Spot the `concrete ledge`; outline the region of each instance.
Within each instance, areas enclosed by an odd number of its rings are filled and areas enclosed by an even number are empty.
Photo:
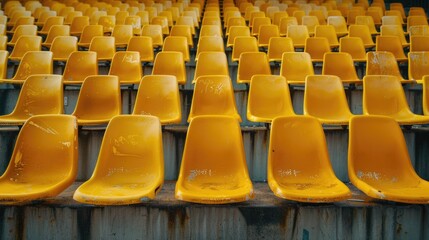
[[[322,204],[312,204],[289,201],[275,197],[266,183],[254,183],[255,199],[241,203],[222,205],[206,205],[183,202],[174,199],[174,190],[175,182],[166,182],[155,200],[135,205],[123,206],[96,206],[81,204],[72,199],[73,192],[81,183],[77,182],[59,196],[43,201],[12,206],[0,205],[1,226],[0,239],[15,238],[48,239],[429,239],[429,205],[413,205],[371,200],[350,184],[353,195],[349,200],[336,203]]]

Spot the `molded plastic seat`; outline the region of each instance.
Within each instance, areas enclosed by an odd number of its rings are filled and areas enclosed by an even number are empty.
[[[177,19],[176,24],[177,25],[186,25],[190,26],[191,32],[192,35],[194,36],[196,34],[193,18],[189,16],[181,16]]]
[[[13,34],[17,27],[21,25],[34,25],[34,17],[28,17],[24,16],[17,19],[17,20],[11,29],[6,32],[9,34]]]
[[[339,47],[339,43],[335,29],[332,25],[320,25],[315,27],[315,33],[314,37],[322,37],[327,39],[330,47],[332,48],[336,48]]]
[[[357,75],[353,60],[350,54],[337,52],[330,53],[326,53],[323,60],[322,73],[324,75],[334,75],[339,77],[343,83],[360,83],[361,81]]]
[[[403,133],[401,129],[395,121],[391,118],[380,116],[360,116],[352,118],[350,125],[348,156],[348,172],[351,182],[368,196],[379,199],[406,203],[425,204],[429,203],[429,182],[424,180],[417,175],[411,163]]]
[[[226,47],[232,47],[234,44],[235,38],[238,37],[250,37],[250,28],[246,26],[232,26],[230,29],[227,39],[227,42]],[[201,38],[201,35],[200,36]]]
[[[117,51],[114,56],[111,63],[108,75],[113,75],[118,76],[119,80],[121,84],[135,84],[139,83],[142,77],[142,70],[139,52],[125,51]]]
[[[270,140],[268,152],[268,173],[267,171],[268,184],[273,193],[278,197],[303,202],[332,202],[344,200],[351,196],[350,190],[334,174],[330,161],[324,133],[320,123],[314,118],[307,116],[288,116],[274,118],[271,128]]]
[[[154,53],[153,49],[152,38],[151,37],[143,36],[133,36],[129,41],[126,51],[136,51],[140,53],[140,61],[143,62],[153,62],[154,58]]]
[[[361,38],[357,37],[344,37],[340,39],[339,53],[340,52],[342,52],[350,54],[354,62],[366,62],[366,54],[365,47]]]
[[[53,74],[53,61],[52,56],[53,58],[52,52],[48,51],[28,51],[23,56],[13,78],[11,79],[1,79],[0,82],[7,83],[17,84],[21,84],[30,76],[36,74]]]
[[[381,52],[368,52],[367,55],[366,71],[366,75],[389,75],[397,77],[397,79],[403,83],[413,83],[413,81],[405,80],[402,76],[398,64],[394,55],[390,52],[383,51]]]
[[[270,75],[271,71],[270,66],[267,55],[263,52],[243,52],[240,56],[237,73],[237,83],[250,83],[252,76],[259,74]]]
[[[175,190],[175,197],[180,200],[206,204],[222,204],[245,201],[254,198],[253,186],[248,174],[240,126],[238,121],[234,118],[225,116],[200,116],[193,119],[189,125],[178,179]]]
[[[339,77],[330,75],[316,75],[312,76],[307,76],[305,84],[304,101],[304,114],[318,118],[321,123],[325,124],[348,125],[350,120],[353,115],[350,111],[345,94],[343,85]]]
[[[169,75],[147,75],[142,78],[140,83],[135,102],[132,115],[150,115],[158,117],[162,125],[169,124],[180,123],[182,116],[179,90],[177,81],[175,76]]]
[[[280,71],[280,75],[286,78],[287,82],[291,84],[291,83],[304,84],[305,82],[305,78],[309,75],[315,75],[314,70],[310,54],[305,52],[286,52],[282,54],[282,59]]]
[[[162,48],[162,51],[175,51],[180,52],[184,55],[183,56],[185,62],[189,62],[190,61],[190,57],[189,48],[187,41],[188,41],[186,37],[180,36],[169,36],[164,39],[164,44]]]
[[[311,10],[308,14],[310,16],[316,16],[320,25],[326,25],[327,23],[325,14],[322,10],[318,10],[314,9],[315,10]]]
[[[241,118],[237,111],[235,103],[234,92],[231,80],[229,76],[223,75],[205,75],[197,78],[194,88],[191,106],[190,111],[188,118],[188,122],[191,122],[195,117],[203,115],[219,115],[228,116],[232,117],[241,122]]]
[[[408,55],[408,76],[409,80],[413,80],[419,82],[417,83],[421,83],[425,75],[429,75],[429,52],[423,51],[419,52],[409,52]]]
[[[42,29],[39,31],[38,32],[39,35],[47,35],[49,32],[52,26],[59,25],[63,25],[64,23],[64,17],[58,16],[52,16],[54,17],[49,17],[43,25]]]
[[[115,38],[111,36],[96,36],[92,38],[88,51],[93,51],[97,52],[97,55],[98,61],[111,61],[115,53],[116,53]]]
[[[62,36],[70,36],[70,26],[64,25],[55,25],[51,27],[47,35],[45,41],[41,45],[47,48],[50,48],[54,39],[57,37]]]
[[[194,46],[192,35],[191,31],[190,26],[186,25],[174,25],[171,29],[170,36],[182,36],[187,38],[187,41],[190,48],[193,48]]]
[[[63,88],[61,75],[48,75],[36,74],[28,77],[25,81],[19,94],[17,102],[13,111],[9,114],[0,116],[0,125],[23,125],[31,116],[47,114],[63,114]]]
[[[388,16],[386,15],[382,17],[382,25],[398,25],[402,26],[403,22],[403,20],[397,16],[391,16],[393,15]]]
[[[376,41],[376,51],[387,51],[393,53],[397,61],[401,62],[408,61],[408,59],[403,50],[400,39],[396,36],[377,36]]]
[[[83,13],[79,11],[74,11],[69,13],[65,16],[64,20],[64,24],[67,25],[71,25],[73,21],[74,18],[77,17],[83,16]]]
[[[76,121],[75,117],[63,115],[45,115],[41,116],[34,116],[27,121],[22,128],[19,134],[8,166],[5,172],[0,178],[0,196],[2,204],[12,204],[43,199],[56,196],[70,186],[76,178],[78,166],[78,150]]]
[[[110,33],[112,32],[116,22],[116,20],[115,16],[108,15],[106,16],[100,16],[97,23],[99,24],[97,25],[102,25],[104,33]]]
[[[93,125],[106,124],[115,116],[121,114],[121,93],[119,80],[117,76],[96,75],[94,76],[88,76],[84,81],[81,87],[74,111],[71,115],[76,116],[79,125]]]
[[[152,75],[172,75],[176,77],[178,84],[183,85],[187,83],[187,78],[184,58],[182,52],[167,51],[163,51],[156,54],[155,60],[153,64]]]
[[[298,25],[298,22],[296,18],[294,17],[288,16],[290,17],[286,17],[281,19],[280,18],[279,29],[280,36],[287,36],[288,27],[291,25]]]
[[[282,58],[282,54],[285,52],[294,52],[295,50],[294,48],[292,39],[287,37],[271,37],[269,41],[267,53],[268,59],[270,62],[275,61],[281,62]]]
[[[6,50],[0,50],[0,78],[2,79],[6,79],[7,75],[8,67],[8,60],[9,52]]]
[[[201,52],[199,55],[198,62],[197,62],[192,83],[196,83],[194,82],[199,78],[197,77],[208,75],[222,75],[229,76],[229,72],[228,63],[225,52]]]
[[[285,78],[281,76],[273,75],[254,75],[251,80],[248,97],[247,110],[247,120],[254,122],[263,122],[270,123],[275,118],[281,116],[294,116],[295,114],[292,104],[289,87]]]
[[[257,39],[254,37],[244,37],[239,36],[235,37],[231,56],[231,60],[234,62],[239,61],[240,55],[245,52],[259,52],[259,48],[258,46]]]
[[[395,36],[399,37],[400,40],[403,47],[408,47],[409,45],[405,37],[405,34],[402,28],[402,26],[398,25],[384,25],[380,27],[380,30],[381,36]]]
[[[294,47],[297,48],[304,48],[306,39],[310,37],[309,34],[308,30],[306,26],[298,25],[289,25],[287,29],[287,34],[286,36],[291,38],[293,41]]]
[[[115,46],[119,48],[120,47],[124,48],[125,47],[126,47],[130,39],[133,35],[133,27],[130,25],[115,25],[113,28],[111,35],[113,37],[115,37]]]
[[[240,16],[241,17],[233,17],[229,18],[225,25],[226,31],[225,29],[226,35],[229,35],[230,28],[234,26],[247,26],[244,18]]]
[[[272,24],[276,25],[280,27],[281,19],[284,18],[289,17],[288,13],[284,11],[278,11],[280,12],[275,12],[273,16],[273,20]]]
[[[142,29],[142,36],[147,36],[152,38],[153,47],[159,47],[163,45],[163,40],[162,27],[159,25],[144,25]]]
[[[256,12],[252,12],[250,15],[249,23],[248,25],[251,29],[253,26],[253,22],[255,18],[261,18],[265,17],[265,12],[261,11],[254,11]]]
[[[376,28],[373,18],[370,16],[357,16],[356,19],[356,25],[365,25],[368,27],[368,31],[369,31],[371,35],[376,35],[380,34]],[[349,33],[350,31],[350,27],[355,25],[350,25],[349,28]]]
[[[327,24],[333,26],[337,35],[337,37],[341,37],[347,35],[348,35],[347,23],[346,22],[345,18],[342,16],[329,16],[327,19]]]
[[[222,29],[217,26],[213,25],[203,25],[205,26],[201,26],[200,31],[200,37],[203,36],[218,36],[223,37],[222,30]],[[249,37],[250,35],[250,29],[249,31]]]
[[[363,113],[366,115],[382,115],[394,118],[399,124],[405,125],[422,124],[429,124],[429,116],[424,116],[415,114],[411,111],[407,102],[403,88],[401,84],[395,76],[380,75],[370,76],[368,75],[364,77],[363,92]]]
[[[53,61],[67,61],[69,57],[72,52],[78,51],[77,40],[78,42],[77,37],[73,36],[57,36],[53,41],[51,45],[50,51],[53,53]]]
[[[275,37],[279,37],[279,30],[277,25],[261,25],[259,30],[258,41],[258,46],[261,47],[268,47],[269,42],[271,38]]]
[[[310,36],[313,36],[315,31],[316,26],[319,26],[319,22],[317,17],[315,16],[303,16],[302,19],[302,25],[307,26],[308,30]]]
[[[42,37],[39,36],[23,35],[17,41],[9,57],[10,60],[15,61],[20,61],[25,54],[29,51],[41,51]]]
[[[429,41],[429,36],[410,36],[410,52],[427,51],[429,51],[429,44],[427,44]]]
[[[116,116],[109,122],[104,135],[94,172],[90,179],[82,184],[74,193],[73,198],[77,201],[89,204],[102,205],[120,205],[140,203],[146,199],[154,199],[158,191],[161,190],[164,179],[164,162],[162,140],[161,126],[158,118],[153,116],[134,116]]]
[[[323,62],[323,58],[325,53],[327,53],[331,52],[331,48],[327,39],[323,37],[313,37],[311,38],[307,38],[305,43],[304,52],[306,52],[310,54],[312,62]]]
[[[7,44],[9,46],[14,46],[17,41],[21,36],[26,35],[36,36],[37,34],[37,26],[33,25],[20,25],[15,31],[11,39]]]
[[[70,54],[68,58],[64,69],[63,78],[65,84],[82,84],[86,77],[93,75],[98,75],[98,70],[97,53],[92,51],[75,51]]]
[[[79,36],[82,34],[83,30],[86,26],[90,25],[89,17],[87,16],[78,16],[74,18],[70,26],[70,34],[74,36]]]
[[[225,52],[224,47],[224,43],[222,38],[218,36],[203,36],[199,38],[196,55],[195,58],[195,62],[196,60],[197,62],[199,53],[204,52]]]
[[[426,17],[424,16],[408,16],[407,19],[407,32],[409,32],[411,27],[416,26],[422,25],[426,26],[428,25],[428,21]]]

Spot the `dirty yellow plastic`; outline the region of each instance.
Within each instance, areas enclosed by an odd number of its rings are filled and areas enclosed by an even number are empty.
[[[151,37],[143,36],[133,36],[130,40],[127,47],[126,51],[136,51],[140,53],[140,61],[143,62],[153,62],[154,60],[154,55],[152,39]]]
[[[408,61],[408,59],[404,52],[403,48],[399,39],[397,36],[377,36],[376,41],[376,51],[387,51],[393,53],[393,54],[398,62],[403,62]]]
[[[19,37],[10,55],[9,54],[9,59],[13,61],[20,61],[26,52],[31,51],[41,51],[42,37],[38,36],[24,35],[20,37]]]
[[[39,35],[47,35],[49,32],[52,26],[61,25],[65,24],[64,23],[64,17],[60,16],[52,16],[48,18],[47,18],[45,23],[43,25],[41,30],[39,31],[38,32]]]
[[[23,25],[34,25],[34,17],[24,16],[20,17],[19,17],[11,29],[6,32],[9,34],[13,34],[17,27]]]
[[[164,164],[161,127],[158,117],[153,116],[123,115],[112,118],[107,127],[103,140],[95,169],[90,179],[82,184],[75,192],[73,196],[74,200],[84,203],[98,205],[120,205],[141,203],[155,198],[157,192],[161,190],[164,179]]]
[[[115,37],[115,43],[116,47],[121,47],[123,48],[127,46],[130,39],[133,35],[133,27],[130,25],[115,25],[112,31],[112,32],[111,36]]]
[[[259,52],[259,50],[257,41],[256,37],[236,36],[234,40],[234,43],[232,47],[232,51],[231,60],[234,62],[239,61],[239,60],[241,53],[248,52]]]
[[[200,31],[200,37],[205,36],[216,36],[223,37],[222,30],[222,29],[215,25],[203,25],[205,26],[201,26]],[[250,32],[249,30],[249,34],[250,36]]]
[[[354,62],[361,63],[366,62],[366,52],[365,47],[361,38],[357,37],[343,37],[340,39],[339,52],[349,53],[351,56]]]
[[[287,36],[287,32],[288,26],[293,25],[298,25],[298,22],[296,18],[291,16],[280,19],[279,28],[280,36]]]
[[[182,116],[180,97],[178,85],[175,75],[147,75],[142,78],[140,83],[135,102],[132,115],[150,115],[158,117],[162,125],[168,124],[180,123]]]
[[[247,120],[254,122],[263,122],[270,123],[275,117],[284,116],[291,116],[295,115],[291,100],[289,87],[284,77],[275,75],[254,75],[251,80],[250,84],[247,107]]]
[[[269,42],[271,38],[275,37],[279,37],[279,29],[277,25],[261,25],[259,30],[258,41],[258,46],[261,47],[268,47]]]
[[[282,62],[280,70],[280,75],[286,78],[288,83],[292,83],[305,84],[305,78],[309,75],[315,75],[314,70],[310,54],[305,52],[284,52],[282,58]]]
[[[377,52],[373,51],[367,53],[366,75],[389,75],[397,77],[397,79],[403,83],[413,83],[414,81],[407,80],[402,77],[398,64],[393,53],[384,51]]]
[[[117,51],[113,57],[109,71],[108,75],[113,75],[118,76],[119,80],[121,84],[135,84],[139,83],[142,77],[142,70],[139,52],[127,51]]]
[[[106,124],[115,116],[121,114],[121,93],[119,80],[117,76],[98,75],[94,76],[88,76],[83,83],[78,97],[75,109],[72,115],[77,117],[78,125],[95,125]]]
[[[428,21],[426,17],[424,16],[408,16],[407,19],[407,32],[409,32],[411,28],[411,27],[416,26],[422,26],[428,25]]]
[[[375,43],[373,39],[369,28],[365,25],[353,25],[349,26],[349,37],[357,37],[361,38],[365,48],[371,48],[375,47]],[[363,17],[368,17],[366,16],[365,16]]]
[[[246,26],[231,26],[228,33],[226,47],[232,47],[234,44],[235,38],[238,37],[250,37],[250,28]],[[201,33],[200,36],[201,38]]]
[[[320,37],[325,38],[327,39],[330,47],[333,48],[337,48],[339,47],[339,43],[336,32],[334,26],[330,25],[320,25],[315,27],[315,32],[314,36],[316,37]]]
[[[268,44],[267,57],[270,62],[274,61],[279,62],[282,60],[282,54],[285,52],[293,52],[295,51],[293,45],[292,39],[291,39],[287,37],[271,37]]]
[[[304,48],[306,39],[310,37],[308,30],[306,26],[298,25],[289,25],[287,28],[287,35],[285,36],[290,37],[293,41],[294,47],[297,48]]]
[[[198,57],[199,53],[204,52],[225,52],[224,47],[224,43],[222,38],[218,36],[201,36],[203,37],[199,37],[199,41],[198,43],[197,50],[195,58],[195,61],[198,61]]]
[[[268,164],[267,175],[269,187],[277,197],[302,202],[332,202],[345,200],[351,196],[351,193],[347,186],[336,177],[331,166],[323,128],[317,119],[307,116],[285,116],[275,118],[272,122],[268,155]]]
[[[112,32],[115,25],[116,19],[116,17],[114,16],[109,15],[105,16],[100,16],[98,20],[98,25],[102,25],[104,33],[110,33]]]
[[[257,74],[261,74],[270,75],[271,73],[270,65],[266,53],[262,52],[245,52],[241,53],[238,65],[237,76],[237,83],[250,83],[252,76]]]
[[[169,36],[164,39],[164,43],[162,49],[162,51],[173,51],[180,52],[183,54],[183,58],[185,62],[189,62],[190,60],[189,45],[188,47],[187,41],[188,41],[186,37],[182,36]]]
[[[325,53],[327,53],[331,52],[331,48],[327,39],[328,38],[320,37],[310,37],[312,38],[307,38],[305,42],[304,52],[306,52],[310,54],[312,62],[323,62],[323,58]]]
[[[92,51],[77,51],[70,54],[66,63],[63,75],[63,79],[65,84],[82,84],[86,77],[93,75],[98,75],[98,70],[97,53]]]
[[[302,19],[302,25],[307,26],[308,31],[310,36],[312,36],[314,35],[316,26],[320,25],[319,24],[319,21],[317,17],[315,16],[303,16]]]
[[[53,54],[53,61],[59,61],[66,62],[72,52],[78,51],[78,47],[77,42],[78,42],[77,37],[73,36],[57,36],[53,41],[51,45],[50,50]]]
[[[330,25],[332,25],[335,29],[336,34],[338,37],[342,37],[348,35],[349,32],[347,28],[347,24],[345,18],[342,16],[328,16],[327,20],[327,24]]]
[[[425,36],[419,35],[421,36],[410,36],[410,52],[429,51],[429,47],[427,43],[429,40],[429,36]]]
[[[103,36],[103,27],[100,25],[89,25],[84,27],[80,36],[78,44],[79,47],[83,47],[88,48],[93,38],[94,37],[99,36]]]
[[[176,77],[178,84],[182,85],[186,84],[187,77],[186,74],[185,62],[183,58],[183,54],[181,52],[167,51],[162,51],[157,54],[154,62],[152,71],[152,75],[173,75]]]
[[[194,76],[192,83],[195,83],[196,79],[201,76],[208,75],[222,75],[229,76],[228,62],[227,59],[226,54],[223,52],[203,52],[199,54],[198,59],[199,59],[196,65]]]
[[[403,30],[402,25],[384,25],[380,27],[380,32],[381,36],[395,36],[399,37],[400,40],[403,47],[408,47],[409,45],[405,36],[405,34]]]
[[[89,17],[87,16],[78,16],[73,19],[71,24],[70,27],[70,34],[74,36],[79,36],[81,35],[83,30],[86,26],[90,25]]]
[[[191,16],[179,16],[176,21],[176,25],[186,25],[190,26],[192,36],[193,34],[193,37],[196,33],[194,24],[193,19]]]
[[[37,34],[37,26],[33,25],[22,25],[18,27],[17,28],[13,34],[11,40],[6,44],[9,46],[14,46],[19,38],[20,37],[25,35],[29,35],[36,36]]]
[[[20,84],[24,83],[25,79],[30,76],[36,74],[52,74],[53,70],[52,52],[46,51],[27,51],[22,58],[14,76],[12,79],[1,79],[0,82],[7,83],[16,84]]]
[[[6,79],[7,75],[8,67],[8,59],[9,53],[5,48],[4,50],[0,50],[0,78],[2,79]]]
[[[171,29],[170,36],[182,36],[187,38],[188,45],[191,49],[192,48],[194,47],[192,35],[190,26],[186,25],[174,25]]]
[[[429,116],[429,75],[425,75],[427,76],[424,76],[422,81],[423,83],[423,103],[423,114],[427,116]]]
[[[196,79],[189,116],[188,117],[188,123],[197,116],[206,115],[224,115],[231,116],[241,122],[241,118],[237,111],[236,106],[232,84],[230,77],[226,75],[204,75],[206,76],[201,76]]]
[[[76,118],[72,116],[62,115],[43,115],[31,117],[23,126],[19,134],[8,166],[5,172],[0,178],[0,202],[4,204],[13,204],[30,201],[43,199],[56,196],[70,186],[74,181],[77,174],[78,164],[78,152]]]
[[[93,51],[97,52],[97,57],[98,61],[111,61],[113,57],[116,52],[115,42],[115,38],[111,36],[95,36],[94,38],[93,36],[91,43],[90,43],[88,51]]]
[[[22,125],[29,118],[34,115],[51,114],[59,114],[63,113],[63,88],[61,75],[30,75],[25,81],[23,85],[14,109],[10,114],[0,116],[0,125]]]
[[[240,126],[236,118],[224,116],[198,116],[192,120],[188,128],[178,181],[176,182],[175,195],[176,199],[191,202],[206,204],[224,204],[236,202],[241,202],[254,198],[254,193],[252,183],[249,177],[246,162]]]
[[[429,182],[420,178],[415,171],[412,166],[402,131],[394,119],[382,116],[358,116],[351,119],[350,125],[348,159],[348,172],[351,182],[359,189],[369,196],[374,198],[399,202],[419,204],[429,204]]]
[[[372,76],[366,75],[363,80],[363,113],[366,115],[382,115],[394,118],[399,124],[405,125],[422,124],[429,124],[429,116],[424,116],[415,114],[411,111],[407,102],[403,88],[400,82],[395,76],[379,75]]]
[[[419,83],[421,83],[423,78],[425,75],[429,75],[429,52],[424,51],[421,51],[417,52],[409,52],[408,55],[408,77],[410,80],[414,80],[418,82]]]
[[[320,122],[325,124],[348,125],[350,119],[353,115],[350,111],[343,85],[339,77],[330,75],[315,75],[313,76],[307,76],[305,84],[304,101],[304,114],[318,118]]]
[[[342,52],[332,52],[330,53],[325,53],[323,61],[322,72],[323,75],[334,75],[339,77],[343,83],[361,83],[361,81],[357,75],[354,63],[352,58],[350,54]]]

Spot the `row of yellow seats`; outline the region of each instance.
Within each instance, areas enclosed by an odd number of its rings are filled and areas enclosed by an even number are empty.
[[[74,192],[73,199],[83,203],[101,205],[120,205],[141,203],[155,198],[157,192],[161,191],[164,179],[164,165],[161,128],[158,118],[151,116],[117,116],[110,121],[103,139],[101,148],[93,175]],[[175,195],[176,199],[184,201],[207,204],[223,204],[251,200],[255,195],[247,169],[240,127],[235,118],[208,115],[198,117],[191,121],[186,139],[179,177],[176,184]],[[78,158],[77,130],[75,117],[62,115],[43,115],[30,118],[24,125],[18,136],[16,145],[8,167],[0,179],[0,194],[2,202],[12,204],[55,197],[71,185],[74,181],[77,173]],[[330,164],[324,132],[320,124],[316,119],[305,116],[275,118],[271,129],[268,160],[268,184],[275,195],[281,198],[304,202],[330,202],[346,200],[351,197],[351,192],[344,183],[337,179]],[[418,176],[412,166],[402,131],[393,119],[380,116],[361,116],[352,118],[350,125],[348,159],[348,169],[351,182],[361,191],[373,198],[407,203],[424,204],[429,201],[429,183]]]

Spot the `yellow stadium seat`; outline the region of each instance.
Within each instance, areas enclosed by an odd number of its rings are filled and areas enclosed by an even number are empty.
[[[155,16],[157,17],[153,17],[150,23],[152,25],[158,25],[160,26],[162,30],[162,34],[165,35],[169,35],[170,33],[169,25],[168,24],[168,20],[166,16]]]
[[[259,52],[258,43],[257,44],[257,39],[254,37],[236,36],[238,37],[235,37],[231,56],[231,60],[234,62],[239,61],[240,55],[245,52]]]
[[[350,111],[342,82],[339,77],[331,75],[315,75],[311,76],[307,76],[305,84],[304,101],[304,115],[307,115],[315,117],[323,124],[343,125],[348,125],[350,120],[353,115]]]
[[[73,18],[72,22],[70,26],[70,34],[74,36],[79,36],[82,34],[83,30],[86,26],[90,25],[89,17],[87,16],[78,16],[74,18]]]
[[[11,29],[6,32],[9,34],[13,34],[17,27],[21,25],[34,25],[34,17],[30,17],[24,16],[17,19],[17,20]]]
[[[367,62],[366,61],[366,54],[365,47],[361,38],[357,37],[344,37],[340,39],[339,53],[340,52],[342,52],[350,54],[354,62],[361,63]]]
[[[369,31],[371,35],[376,35],[380,34],[376,27],[372,17],[370,16],[357,16],[356,19],[356,25],[365,25],[367,26]],[[349,33],[350,31],[350,27],[354,25],[350,25],[349,28]]]
[[[339,47],[339,43],[335,29],[332,25],[319,25],[321,26],[316,26],[315,31],[314,37],[322,37],[327,39],[330,47],[333,48],[337,48]]]
[[[183,85],[187,83],[187,78],[184,58],[182,52],[165,51],[161,51],[156,55],[155,60],[153,64],[152,75],[172,75],[176,77],[178,84]]]
[[[94,125],[107,124],[113,117],[121,114],[121,93],[119,80],[117,76],[93,75],[86,78],[83,83],[72,115],[76,117],[79,125]]]
[[[275,118],[281,116],[293,116],[295,115],[291,100],[289,87],[285,78],[281,76],[273,75],[254,75],[251,80],[249,90],[246,115],[248,120],[254,122],[263,122],[270,123]]]
[[[10,55],[9,54],[9,59],[13,61],[20,61],[25,54],[29,51],[41,51],[42,37],[38,36],[24,35],[20,37],[19,37]]]
[[[380,30],[381,36],[397,36],[400,40],[403,47],[408,47],[409,45],[405,36],[405,34],[401,25],[384,25],[380,27]]]
[[[419,82],[417,83],[421,83],[425,75],[429,75],[429,52],[424,51],[420,51],[418,52],[409,52],[408,55],[408,76],[409,80],[413,80]]]
[[[241,132],[239,122],[234,117],[220,116],[200,116],[193,119],[189,125],[178,180],[176,184],[175,193],[176,199],[184,201],[207,204],[223,204],[237,202],[241,202],[252,199],[254,196],[253,186],[248,174]]]
[[[285,52],[294,52],[295,50],[294,48],[292,39],[287,37],[273,37],[269,39],[267,54],[269,62],[275,61],[280,62],[282,58],[282,54]]]
[[[169,36],[164,39],[164,43],[162,49],[162,51],[175,51],[180,52],[183,54],[183,58],[185,62],[189,62],[190,61],[190,57],[188,41],[186,37],[182,36]]]
[[[223,52],[201,52],[198,57],[198,61],[196,64],[196,66],[192,83],[196,83],[194,82],[199,78],[197,77],[208,75],[222,75],[229,76],[228,62],[226,56],[227,55]]]
[[[17,28],[13,34],[11,40],[6,44],[9,46],[14,46],[19,38],[20,37],[24,35],[28,35],[35,36],[37,35],[37,26],[33,25],[22,25],[18,27]]]
[[[98,61],[111,61],[115,53],[116,53],[115,38],[111,36],[96,36],[92,38],[88,51],[92,51],[97,52],[97,55]]]
[[[398,64],[394,55],[390,52],[377,52],[367,52],[366,75],[389,75],[394,76],[403,83],[413,83],[413,81],[405,80],[402,76]]]
[[[352,118],[350,125],[348,156],[348,171],[351,182],[360,190],[370,197],[385,200],[407,203],[413,203],[426,204],[429,200],[429,183],[419,177],[413,168],[402,131],[396,122],[392,118],[381,116],[360,116]]]
[[[139,52],[125,51],[117,51],[113,57],[110,67],[108,75],[113,75],[118,77],[121,84],[138,84],[142,77],[142,70]]]
[[[35,74],[53,74],[53,61],[52,56],[53,58],[52,52],[48,51],[29,51],[25,53],[20,62],[13,78],[11,79],[0,79],[0,82],[4,83],[19,84],[23,84],[28,77]]]
[[[205,26],[201,26],[200,31],[200,37],[205,36],[216,36],[223,37],[222,30],[222,29],[217,26],[213,25],[203,25]],[[250,35],[250,29],[249,31],[249,37]]]
[[[347,24],[345,18],[342,16],[329,16],[327,19],[327,23],[328,25],[332,25],[334,27],[337,37],[342,37],[349,34],[348,33]]]
[[[127,11],[119,11],[114,14],[115,18],[115,25],[124,25],[125,23],[125,18],[129,16],[129,12]]]
[[[74,11],[69,13],[65,16],[64,23],[66,25],[71,25],[75,17],[78,17],[83,16],[83,13],[79,11]]]
[[[218,36],[203,36],[201,37],[200,37],[198,42],[196,55],[195,57],[195,61],[198,61],[198,57],[199,53],[204,52],[225,52],[224,47],[224,43],[222,38]]]
[[[100,25],[87,25],[89,26],[85,26],[80,36],[78,44],[79,47],[88,48],[93,38],[94,37],[99,36],[103,36],[103,27]]]
[[[280,37],[279,33],[279,29],[277,25],[261,25],[259,30],[258,41],[258,46],[260,47],[264,47],[264,48],[268,47],[269,42],[271,38],[276,37]]]
[[[164,162],[162,140],[161,126],[158,118],[153,116],[134,116],[115,116],[109,123],[102,141],[101,148],[93,174],[90,179],[82,184],[74,193],[73,198],[77,201],[89,204],[100,205],[118,205],[135,204],[140,203],[146,199],[154,199],[157,193],[161,190],[164,179]]]
[[[312,36],[314,35],[316,26],[319,26],[319,22],[317,17],[315,16],[303,16],[302,19],[302,25],[306,26],[308,30],[309,35]]]
[[[147,36],[152,38],[153,47],[162,47],[163,43],[163,39],[162,28],[160,25],[144,25],[142,29],[142,36]]]
[[[308,30],[306,26],[298,25],[289,25],[287,29],[287,33],[286,36],[291,38],[293,41],[294,47],[297,48],[304,48],[306,39],[310,37],[309,34]]]
[[[351,196],[350,190],[335,175],[330,162],[327,145],[324,133],[320,123],[314,118],[306,116],[285,116],[274,118],[271,129],[270,140],[268,152],[268,184],[273,193],[278,197],[291,200],[303,202],[332,202],[345,200]]]
[[[171,28],[170,36],[182,36],[187,38],[187,41],[190,48],[193,48],[194,46],[192,35],[191,31],[190,26],[186,25],[176,25]]]
[[[9,52],[5,50],[0,50],[0,77],[1,79],[5,79],[7,78],[8,64],[8,60]]]
[[[398,25],[402,26],[403,23],[402,19],[397,16],[388,16],[386,15],[382,17],[382,25]]]
[[[429,51],[429,45],[427,44],[429,40],[429,35],[427,36],[410,36],[410,52],[427,51]]]
[[[426,17],[427,16],[408,16],[407,19],[407,32],[409,32],[411,27],[416,26],[426,26],[428,25],[428,21]]]
[[[44,42],[42,44],[43,47],[50,48],[54,39],[59,36],[70,36],[70,26],[64,25],[55,25],[51,27],[46,37]]]
[[[411,111],[407,102],[403,88],[400,82],[396,77],[385,75],[375,75],[371,76],[367,75],[364,77],[363,90],[363,113],[366,115],[382,115],[390,117],[396,120],[400,125],[429,124],[429,116],[424,116],[415,114]]]
[[[182,114],[178,84],[175,76],[171,75],[147,75],[142,78],[139,87],[132,115],[150,115],[158,117],[162,125],[168,124],[181,123]]]
[[[357,74],[352,57],[350,54],[342,52],[332,52],[330,53],[326,53],[323,60],[322,73],[324,75],[333,75],[339,77],[343,83],[361,83]]]
[[[63,78],[65,84],[82,84],[86,77],[93,75],[98,75],[98,70],[97,53],[92,51],[75,51],[70,54],[68,58],[64,69]]]
[[[263,52],[243,52],[240,56],[237,73],[237,83],[250,83],[252,76],[257,74],[261,74],[270,75],[271,71],[270,66],[267,55]]]
[[[115,16],[108,15],[106,16],[100,16],[97,23],[98,25],[102,25],[104,33],[112,33],[114,27],[116,22],[116,20]]]
[[[311,38],[307,38],[305,43],[304,52],[306,52],[310,54],[312,62],[323,62],[323,58],[325,54],[331,52],[331,48],[329,42],[327,38],[321,37],[313,37]]]
[[[118,48],[126,48],[127,45],[129,41],[134,34],[133,33],[133,29],[132,25],[115,25],[113,28],[111,35],[111,36],[115,38],[115,46]]]
[[[15,203],[26,202],[43,199],[56,196],[70,186],[76,178],[78,166],[78,150],[76,121],[75,117],[63,115],[44,115],[42,116],[34,116],[27,121],[22,128],[19,134],[8,166],[5,172],[0,178],[0,197],[3,203]]]
[[[314,70],[310,54],[305,52],[285,52],[282,56],[281,66],[280,71],[280,75],[286,78],[288,83],[292,83],[305,84],[305,78],[309,75],[315,75]]]
[[[53,41],[51,45],[50,51],[53,53],[53,61],[60,61],[64,62],[68,60],[69,57],[72,52],[78,51],[77,41],[78,43],[77,37],[73,36],[57,36]]]
[[[47,35],[49,32],[52,26],[59,25],[63,25],[64,23],[64,17],[56,16],[51,16],[53,17],[49,17],[43,25],[42,29],[39,31],[38,32],[39,35]]]
[[[188,122],[191,122],[195,117],[203,115],[217,115],[228,116],[232,117],[241,122],[241,118],[237,111],[231,79],[225,75],[205,75],[197,78],[194,88],[191,106],[190,111],[188,118]]]
[[[226,47],[232,47],[234,44],[235,38],[238,37],[250,37],[250,28],[249,28],[246,26],[232,26],[230,29],[227,39],[227,42]],[[201,38],[201,35],[200,36]]]
[[[153,49],[152,38],[151,37],[143,36],[133,36],[129,41],[126,51],[136,51],[140,53],[140,61],[143,62],[153,62],[154,58],[154,53]]]
[[[294,17],[285,17],[280,19],[279,28],[280,37],[281,36],[287,36],[288,28],[289,26],[294,25],[298,25],[298,22],[296,18]]]

